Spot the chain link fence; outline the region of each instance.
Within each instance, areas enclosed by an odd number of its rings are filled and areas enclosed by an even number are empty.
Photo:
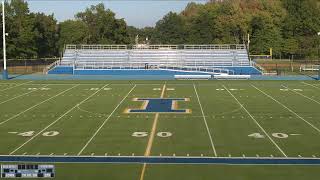
[[[58,58],[45,58],[43,59],[17,59],[19,60],[11,59],[7,60],[7,67],[8,73],[13,74],[25,74],[42,73],[44,72],[47,66],[60,59]],[[0,60],[0,69],[2,73],[3,67],[3,60]]]
[[[311,66],[320,65],[320,60],[270,60],[257,60],[256,62],[259,66],[263,68],[264,74],[269,75],[276,75],[280,76],[291,75],[305,75],[309,76],[314,75],[318,75],[318,69],[315,69],[317,68],[305,70],[301,67],[307,66]]]

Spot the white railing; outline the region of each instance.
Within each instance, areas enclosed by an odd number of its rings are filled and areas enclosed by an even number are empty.
[[[82,50],[86,49],[91,50],[100,50],[98,49],[105,50],[111,50],[132,49],[138,49],[163,50],[178,49],[199,50],[206,50],[204,49],[211,50],[228,50],[232,49],[237,50],[241,50],[241,49],[245,50],[246,48],[244,44],[217,44],[197,45],[192,45],[194,44],[188,45],[154,45],[142,44],[134,45],[130,48],[126,45],[110,45],[92,44],[90,45],[86,44],[78,45],[74,45],[68,44],[67,46],[66,44],[66,49],[74,49],[72,50],[78,49]]]
[[[320,67],[320,65],[301,65],[300,68],[300,72],[303,71],[318,71]]]
[[[105,50],[118,50],[118,49],[120,50],[127,49],[127,45],[104,45],[95,44],[91,45],[66,45],[66,49],[74,49],[72,50],[78,49],[82,50],[86,49],[91,50],[100,50],[98,49]]]
[[[43,71],[44,74],[47,74],[50,69],[52,69],[57,66],[60,65],[61,60],[60,59],[56,61],[47,66],[46,67]]]
[[[239,44],[225,44],[223,45],[184,45],[184,49],[208,49],[221,50],[238,49],[246,49],[245,45]]]
[[[178,49],[179,49],[179,46],[177,45],[150,45],[144,44],[140,44],[138,45],[134,45],[133,44],[132,49],[152,49],[163,50]]]

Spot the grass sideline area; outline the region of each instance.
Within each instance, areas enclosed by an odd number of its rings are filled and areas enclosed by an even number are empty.
[[[316,81],[36,81],[0,81],[0,155],[105,156],[172,156],[195,157],[237,157],[246,158],[250,157],[313,158],[320,157],[320,145],[318,141],[320,134],[319,108],[320,104],[320,83]],[[129,164],[73,163],[56,163],[56,179],[148,179],[258,179],[262,180],[277,179],[288,179],[292,180],[305,179],[318,179],[320,166],[316,165],[247,165],[181,164]],[[184,98],[189,100],[172,103],[172,109],[191,109],[190,113],[126,113],[126,108],[139,109],[143,106],[149,107],[141,101],[134,101],[134,98]],[[13,164],[2,162],[0,164]]]

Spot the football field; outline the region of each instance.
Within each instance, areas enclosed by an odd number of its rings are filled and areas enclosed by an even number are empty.
[[[0,81],[0,155],[15,156],[54,156],[131,157],[177,157],[192,158],[196,157],[239,158],[285,158],[320,159],[320,83],[316,81]],[[292,180],[305,179],[312,180],[320,179],[320,165],[303,165],[291,164],[283,165],[199,164],[171,164],[127,163],[56,163],[56,179],[133,179],[140,180],[181,179],[189,180],[194,179],[230,179],[234,180],[251,179],[267,180],[271,179]]]

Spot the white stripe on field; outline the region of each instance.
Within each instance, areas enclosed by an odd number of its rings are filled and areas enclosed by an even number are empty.
[[[209,128],[207,122],[206,117],[203,110],[202,105],[200,101],[200,99],[198,95],[197,88],[196,90],[195,84],[193,84],[194,90],[197,97],[198,102],[199,104],[202,115],[206,128],[210,141],[213,152],[216,157],[218,156],[216,151],[215,146],[213,142],[213,139]]]
[[[38,136],[38,135],[42,133],[57,122],[61,119],[66,115],[76,108],[79,105],[83,103],[96,94],[106,87],[108,85],[104,85],[104,86],[89,96],[85,99],[83,100],[79,103],[74,106],[66,112],[53,122],[40,131],[35,135],[33,136],[25,142],[10,153],[10,155],[14,153]],[[71,88],[73,88],[79,85],[76,85]],[[63,93],[58,93],[61,94]],[[70,88],[69,89],[70,91]]]
[[[35,90],[30,91],[26,93],[24,93],[14,97],[1,102],[0,103],[1,104],[3,104],[10,101],[20,97],[31,93],[38,90],[39,89],[35,89]],[[49,86],[50,85],[44,85],[46,86],[42,86],[42,88]]]
[[[16,86],[10,87],[0,90],[1,92],[6,90],[14,88],[28,83],[33,81],[29,81],[24,83],[18,84]]]
[[[314,129],[320,133],[320,129],[313,125],[313,124],[306,120],[302,117],[286,106],[274,98],[270,95],[261,90],[255,86],[254,85],[250,85],[252,86],[256,89],[262,93],[266,96],[273,100],[286,109],[296,116],[300,119],[302,120]]]
[[[291,89],[286,86],[282,85],[284,88],[288,89],[293,92],[299,95],[312,101],[318,104],[320,104],[320,102],[307,96],[303,94],[298,92]]]
[[[301,83],[311,86],[315,88],[320,89],[320,87],[319,87],[315,85],[303,82]]]
[[[75,87],[77,87],[77,85],[74,86],[59,93],[54,96],[51,97],[41,102],[36,104],[25,110],[9,118],[4,121],[0,122],[0,126],[1,125],[15,118],[28,111],[48,101],[68,91],[74,88]]]
[[[251,114],[240,102],[229,90],[230,89],[226,88],[223,84],[224,89],[228,90],[227,91],[236,101],[246,112],[251,118],[255,123],[268,138],[275,147],[276,145],[276,148],[280,151],[283,156],[287,157],[287,155],[285,153],[279,146],[269,135],[266,131],[258,122]]]
[[[109,115],[102,124],[93,135],[87,142],[80,151],[79,150],[78,156],[81,155],[81,154],[90,143],[92,141],[102,128],[107,122],[113,114],[118,108],[122,103],[128,96],[133,90],[136,86],[135,84],[127,94],[119,103]]]

